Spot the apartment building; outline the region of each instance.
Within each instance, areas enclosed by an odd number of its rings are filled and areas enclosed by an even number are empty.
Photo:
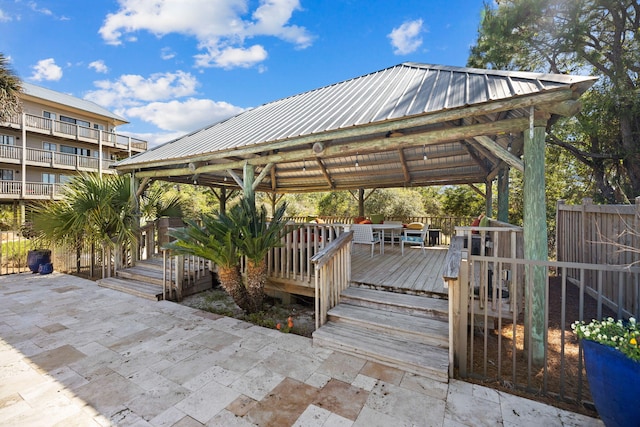
[[[125,119],[92,102],[25,82],[21,97],[22,113],[6,122],[0,121],[0,204],[24,207],[27,202],[37,200],[55,200],[61,198],[61,188],[78,172],[116,173],[108,167],[116,161],[147,150],[147,142],[116,133],[116,127],[128,123]]]

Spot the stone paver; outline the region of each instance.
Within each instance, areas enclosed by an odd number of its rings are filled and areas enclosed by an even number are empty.
[[[316,426],[320,427],[381,426],[525,426],[529,425],[602,426],[601,421],[480,386],[453,380],[447,385],[426,378],[338,352],[313,347],[310,339],[259,327],[230,318],[210,314],[169,302],[153,302],[99,287],[92,281],[55,273],[45,276],[26,274],[0,276],[0,426],[134,426],[169,427],[192,426]]]

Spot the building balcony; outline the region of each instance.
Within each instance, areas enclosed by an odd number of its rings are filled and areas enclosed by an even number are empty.
[[[11,117],[7,122],[0,125],[22,130],[23,125],[28,132],[33,132],[90,143],[100,144],[104,147],[112,147],[117,149],[134,153],[142,152],[147,150],[147,142],[132,137],[82,126],[75,124],[28,114]]]
[[[52,184],[37,182],[28,182],[24,183],[24,194],[23,191],[23,183],[19,181],[0,180],[0,200],[18,200],[22,199],[31,200],[58,200],[62,198],[62,189],[65,184]]]
[[[27,166],[34,166],[59,169],[88,172],[98,172],[100,169],[100,159],[93,157],[84,156],[50,151],[46,150],[27,148],[25,162]],[[7,164],[14,164],[21,165],[23,160],[22,147],[6,145],[0,145],[0,162]],[[102,160],[102,173],[116,173],[108,167],[115,162],[112,160]]]

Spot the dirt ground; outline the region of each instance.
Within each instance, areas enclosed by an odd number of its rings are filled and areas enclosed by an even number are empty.
[[[570,327],[571,323],[578,318],[578,289],[568,284],[564,331],[564,362],[561,347],[563,332],[561,325],[562,298],[559,278],[550,278],[550,301],[547,370],[528,365],[524,347],[523,318],[518,320],[515,330],[515,344],[513,322],[504,323],[500,329],[491,328],[487,331],[476,328],[473,343],[473,357],[470,350],[468,357],[472,375],[466,380],[565,409],[595,417],[596,413],[592,405],[578,403],[591,400],[584,370],[579,374],[579,362],[578,343]],[[293,333],[311,338],[315,323],[313,299],[300,297],[291,304],[282,304],[278,299],[266,298],[264,312],[251,315],[245,315],[222,289],[216,288],[185,298],[182,304],[195,308],[247,321],[264,327],[275,328],[279,323],[282,333]],[[590,319],[596,316],[596,305],[593,299],[586,297],[584,319]],[[293,322],[292,329],[287,326],[289,316]],[[487,365],[483,365],[485,350],[487,355]],[[514,352],[516,370],[513,369]],[[605,311],[605,316],[615,314]],[[564,371],[564,383],[560,380]]]
[[[468,379],[471,381],[558,407],[591,416],[598,417],[592,404],[584,367],[580,361],[578,341],[571,329],[571,324],[579,318],[579,291],[577,287],[568,284],[566,290],[566,307],[564,328],[561,315],[563,303],[562,299],[561,278],[551,277],[549,287],[549,325],[546,373],[544,367],[529,366],[524,344],[523,315],[518,320],[515,330],[512,322],[504,323],[500,329],[496,328],[486,332],[476,329],[474,335],[473,352],[469,351],[468,358],[473,353],[473,372],[484,379]],[[592,297],[585,296],[583,318],[589,320],[597,316],[597,303]],[[603,306],[603,316],[617,317],[614,313]],[[482,364],[486,350],[487,365]],[[562,342],[564,338],[564,354],[562,350]],[[516,369],[513,368],[514,355]]]
[[[228,294],[218,287],[184,298],[181,304],[206,311],[231,317],[246,321],[262,326],[275,329],[279,323],[282,333],[292,333],[310,338],[315,328],[315,315],[313,299],[292,296],[293,300],[292,304],[283,304],[277,299],[266,297],[263,312],[247,315],[239,308]],[[292,329],[287,325],[290,316],[293,323]]]

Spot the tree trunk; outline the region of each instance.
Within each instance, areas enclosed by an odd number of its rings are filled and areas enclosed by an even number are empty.
[[[218,266],[218,276],[222,287],[232,298],[237,305],[244,311],[249,311],[247,291],[243,284],[241,275],[238,266],[230,267],[224,267]]]
[[[246,279],[247,291],[251,312],[256,312],[261,310],[262,308],[264,297],[264,288],[266,281],[267,272],[266,271],[266,264],[264,260],[256,263],[248,259],[247,266],[247,275]]]

